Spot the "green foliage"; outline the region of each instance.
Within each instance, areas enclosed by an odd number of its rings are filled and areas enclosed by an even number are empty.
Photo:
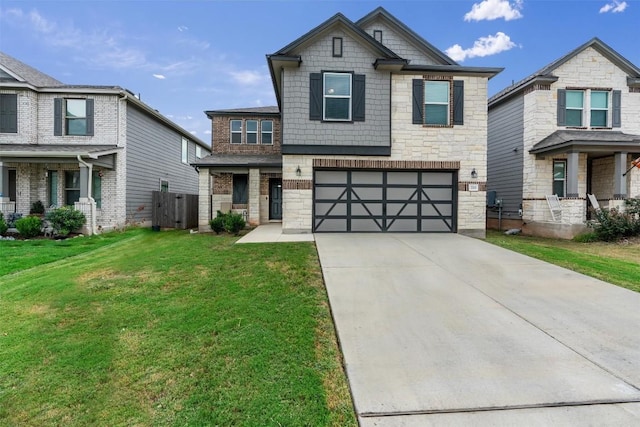
[[[238,235],[240,231],[245,227],[246,223],[242,215],[235,213],[230,212],[224,216],[224,227],[226,231],[234,235]]]
[[[42,225],[42,221],[39,217],[33,216],[27,216],[19,219],[15,222],[15,226],[22,237],[26,238],[30,238],[38,236],[41,232]]]
[[[44,214],[45,210],[43,203],[39,200],[31,204],[30,214]]]
[[[1,236],[5,235],[8,229],[8,227],[7,223],[4,219],[4,216],[2,212],[0,212],[0,236]]]
[[[632,198],[630,199],[626,199],[625,202],[625,209],[628,214],[634,216],[637,220],[640,215],[640,198]]]
[[[213,231],[217,234],[218,234],[223,231],[224,231],[224,218],[226,214],[222,213],[221,211],[217,211],[217,216],[211,220],[210,221],[210,226]]]
[[[66,236],[70,233],[80,228],[85,224],[86,218],[84,214],[70,206],[65,206],[52,210],[47,214],[46,218],[51,224],[53,228],[58,235]]]
[[[589,222],[589,226],[593,228],[595,234],[599,240],[608,241],[614,241],[626,237],[634,236],[640,234],[640,221],[637,214],[633,214],[628,211],[622,212],[615,208],[610,209],[602,209],[595,212],[596,220]]]
[[[590,243],[595,242],[599,240],[597,234],[594,232],[585,232],[587,233],[583,233],[576,236],[572,239],[574,242],[581,243]]]

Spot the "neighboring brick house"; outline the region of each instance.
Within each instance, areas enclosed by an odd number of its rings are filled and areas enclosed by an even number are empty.
[[[152,210],[152,190],[197,194],[199,176],[189,163],[209,154],[210,147],[141,101],[128,91],[116,86],[66,85],[4,53],[0,53],[0,209],[5,215],[13,212],[28,214],[33,203],[40,200],[46,207],[71,205],[84,212],[87,217],[86,232],[91,233],[122,227],[131,222],[150,225]]]
[[[587,195],[593,194],[601,207],[621,207],[625,198],[640,196],[640,171],[634,169],[626,173],[634,159],[640,156],[640,69],[595,37],[581,46],[535,73],[498,93],[489,100],[488,189],[496,192],[496,198],[502,201],[502,227],[521,227],[525,233],[569,238],[585,230],[589,212]],[[488,211],[488,224],[497,227],[499,211],[494,207]],[[548,202],[547,196],[558,195],[560,207]]]
[[[219,211],[225,212],[232,211],[244,215],[250,225],[282,220],[282,167],[280,114],[277,107],[257,107],[253,108],[208,111],[204,112],[212,120],[212,155],[201,159],[194,163],[200,172],[200,197],[199,220],[201,230],[209,231],[209,220]]]

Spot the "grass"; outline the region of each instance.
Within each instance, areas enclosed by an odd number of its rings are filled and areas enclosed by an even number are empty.
[[[552,239],[518,235],[514,236],[508,236],[496,231],[488,231],[486,240],[491,243],[539,259],[561,266],[640,293],[640,243],[612,243],[606,242],[580,243],[568,240]]]
[[[236,238],[178,232],[153,233],[142,229],[101,247],[95,247],[83,253],[2,277],[0,293],[0,425],[93,425],[162,426],[166,425],[225,426],[357,426],[331,319],[315,249],[312,243],[233,245]],[[40,242],[22,242],[25,253]]]

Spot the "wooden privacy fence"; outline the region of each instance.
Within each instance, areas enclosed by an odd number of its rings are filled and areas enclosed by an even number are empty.
[[[155,228],[165,227],[183,229],[198,227],[198,195],[188,194],[183,194],[153,191],[152,202],[153,206],[152,217],[152,226]]]

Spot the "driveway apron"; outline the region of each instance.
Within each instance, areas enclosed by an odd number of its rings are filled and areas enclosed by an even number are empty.
[[[513,425],[520,417],[537,417],[537,421],[564,424],[563,420],[616,420],[618,425],[640,424],[640,351],[640,294],[636,293],[470,238],[454,234],[315,234],[316,241],[326,285],[358,417],[362,426],[464,425],[470,423]]]

